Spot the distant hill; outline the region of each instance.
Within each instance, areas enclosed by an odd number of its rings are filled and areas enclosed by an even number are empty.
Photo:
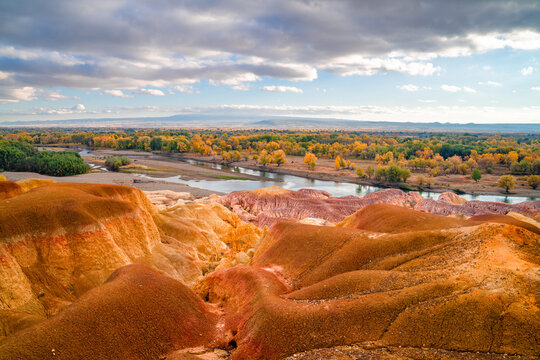
[[[431,122],[433,123],[376,121],[365,121],[347,120],[332,118],[322,118],[250,116],[218,115],[174,115],[166,117],[116,118],[84,119],[25,121],[14,121],[0,122],[0,127],[18,128],[23,127],[39,127],[48,128],[52,127],[73,128],[77,127],[114,128],[158,128],[232,128],[279,129],[334,129],[366,131],[401,131],[410,132],[414,131],[429,132],[460,132],[483,133],[507,133],[540,134],[540,124],[479,124],[471,123],[463,124]]]

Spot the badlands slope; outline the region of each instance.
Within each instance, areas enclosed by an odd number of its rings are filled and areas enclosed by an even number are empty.
[[[540,252],[539,201],[514,205],[466,201],[450,193],[444,194],[436,201],[395,190],[384,190],[362,197],[335,198],[321,191],[305,190],[297,192],[274,188],[232,193],[220,198],[193,199],[187,195],[169,192],[144,193],[132,188],[112,185],[62,184],[27,181],[20,183],[0,182],[0,359],[286,359],[485,359],[534,358],[540,356]]]

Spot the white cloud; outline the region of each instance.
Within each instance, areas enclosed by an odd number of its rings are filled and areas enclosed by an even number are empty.
[[[464,88],[463,86],[463,91],[470,93],[474,93],[478,92],[474,89],[466,86]]]
[[[411,75],[427,76],[432,75],[441,71],[441,67],[435,66],[431,63],[412,61],[409,59],[401,56],[395,57],[367,57],[359,55],[350,55],[348,56],[338,57],[331,60],[325,64],[321,64],[319,68],[345,76],[358,75],[373,75],[382,72],[390,72],[405,73]]]
[[[56,108],[38,107],[34,108],[31,112],[32,115],[68,115],[81,114],[85,114],[89,113],[86,108],[83,104],[76,104],[75,106],[71,107]],[[94,112],[89,112],[92,113]]]
[[[456,86],[452,85],[442,85],[441,88],[443,91],[450,92],[454,93],[462,90],[461,87]]]
[[[438,101],[431,99],[430,99],[418,99],[419,102],[426,103],[434,103]]]
[[[110,90],[104,90],[100,93],[103,94],[105,94],[117,97],[126,98],[131,98],[134,96],[126,94],[121,90],[116,89],[112,89]]]
[[[502,84],[498,82],[492,81],[487,81],[485,82],[478,82],[479,85],[492,86],[498,87],[502,86]]]
[[[531,66],[521,69],[521,74],[525,76],[530,75],[533,73],[534,69],[532,66]]]
[[[488,65],[484,66],[481,68],[485,71],[489,71],[492,70],[492,67]]]
[[[232,90],[243,91],[247,91],[252,87],[248,82],[253,82],[261,80],[260,77],[252,73],[242,73],[232,77],[220,80],[210,80],[209,83],[214,86],[225,85],[230,86]]]
[[[415,85],[409,84],[405,85],[400,85],[396,86],[397,88],[402,90],[411,92],[415,92],[419,90],[419,87]]]
[[[193,94],[194,93],[199,94],[200,92],[190,85],[177,85],[173,87],[175,88],[174,89],[181,93]]]
[[[279,92],[283,93],[286,92],[299,93],[303,93],[303,90],[299,88],[295,87],[287,86],[264,86],[260,88],[260,90],[268,92]]]
[[[537,87],[531,87],[531,90],[538,91],[540,91],[540,86],[535,86]]]
[[[134,91],[134,93],[139,94],[157,96],[165,96],[164,92],[158,89],[141,88],[141,89]]]
[[[17,103],[20,101],[31,101],[37,99],[37,89],[33,87],[26,86],[21,88],[12,88],[4,89],[0,93],[0,103]]]

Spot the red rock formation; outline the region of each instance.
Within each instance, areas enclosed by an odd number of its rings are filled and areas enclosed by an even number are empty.
[[[119,269],[102,285],[88,292],[65,310],[49,320],[20,332],[4,340],[0,345],[0,359],[91,359],[96,360],[116,359],[157,359],[174,349],[181,348],[208,345],[218,338],[216,330],[218,315],[212,308],[183,284],[152,269],[143,265],[129,265]]]
[[[225,330],[233,334],[237,349],[232,352],[231,359],[276,359],[305,350],[372,341],[374,348],[388,346],[406,346],[425,349],[442,349],[461,352],[490,352],[540,356],[540,312],[537,293],[540,237],[534,233],[511,225],[484,224],[473,227],[385,234],[340,227],[323,227],[286,222],[273,225],[261,245],[263,249],[255,255],[253,267],[238,267],[214,272],[206,277],[198,291],[223,308],[225,315]]]
[[[1,182],[8,184],[10,197],[0,202],[0,333],[9,334],[29,324],[28,314],[41,319],[56,314],[87,291],[101,284],[118,268],[133,263],[144,263],[162,271],[175,278],[190,284],[218,266],[225,267],[240,262],[250,262],[249,256],[236,258],[237,252],[247,251],[258,241],[261,231],[253,225],[241,222],[238,217],[219,204],[190,204],[158,212],[141,191],[133,188],[115,185],[75,184],[66,183],[42,184],[38,187],[31,186],[29,192],[22,192],[19,185],[11,182]]]
[[[461,214],[471,216],[490,214],[506,214],[509,212],[516,212],[538,220],[540,212],[540,201],[527,201],[515,204],[508,204],[500,202],[480,201],[475,200],[471,201],[467,201],[459,205],[445,200],[424,199],[416,204],[413,209],[441,215],[448,215]]]
[[[478,225],[476,222],[422,212],[394,205],[384,204],[375,204],[366,206],[343,220],[338,226],[353,228],[386,233],[398,233],[412,231],[444,229]]]
[[[540,228],[530,223],[516,219],[512,216],[496,214],[488,214],[484,215],[479,215],[471,217],[469,220],[473,221],[486,222],[490,222],[504,224],[509,224],[520,227],[524,228],[530,231],[540,235]]]
[[[198,359],[192,352],[205,352],[209,356],[237,359],[278,359],[304,351],[312,352],[300,358],[314,359],[344,345],[360,358],[478,358],[491,353],[540,357],[540,313],[538,287],[540,283],[540,237],[536,224],[504,215],[481,216],[467,220],[420,212],[403,206],[413,206],[418,197],[394,189],[360,197],[333,198],[324,192],[304,191],[297,193],[275,189],[234,194],[221,200],[264,223],[261,219],[276,221],[276,208],[291,217],[319,217],[341,211],[341,218],[356,205],[360,209],[336,226],[315,226],[292,221],[276,222],[265,234],[257,246],[251,265],[224,268],[224,258],[253,245],[259,233],[220,204],[174,202],[157,212],[140,191],[122,186],[49,184],[0,201],[0,326],[10,335],[0,341],[0,359]],[[200,278],[193,291],[179,281],[140,264],[122,267],[124,262],[144,262],[178,279]],[[102,285],[96,284],[116,262],[120,268]],[[299,210],[284,211],[287,206],[299,206]],[[57,314],[42,322],[45,313]],[[535,209],[534,204],[525,204],[524,208]]]
[[[232,192],[220,198],[219,202],[230,208],[244,220],[252,222],[259,226],[270,225],[281,219],[298,220],[306,218],[318,218],[333,222],[339,222],[345,217],[353,213],[364,206],[377,203],[385,203],[403,206],[412,206],[423,199],[418,193],[411,193],[407,194],[400,190],[394,189],[387,189],[368,194],[361,198],[356,196],[334,197],[327,192],[310,189],[302,189],[298,191],[294,191],[273,187],[251,191],[238,191]]]

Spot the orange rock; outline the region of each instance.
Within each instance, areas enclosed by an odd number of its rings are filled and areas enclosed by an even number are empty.
[[[192,284],[206,273],[219,266],[224,267],[234,265],[237,251],[245,252],[258,242],[261,231],[253,225],[244,223],[234,214],[219,204],[188,204],[175,207],[160,212],[151,204],[142,191],[125,186],[109,185],[57,183],[41,185],[23,193],[17,183],[5,182],[11,190],[9,195],[18,194],[0,202],[0,309],[13,311],[18,314],[29,314],[44,318],[57,313],[90,289],[100,285],[118,268],[133,263],[143,263],[158,269],[187,284]],[[7,326],[2,329],[8,334],[18,327]],[[0,325],[4,322],[0,313]]]
[[[121,268],[111,275],[105,284],[91,290],[58,315],[46,321],[17,333],[0,343],[0,359],[104,359],[157,359],[174,349],[205,345],[209,345],[219,337],[216,331],[218,315],[212,307],[206,304],[186,286],[177,281],[143,265],[131,265]]]

